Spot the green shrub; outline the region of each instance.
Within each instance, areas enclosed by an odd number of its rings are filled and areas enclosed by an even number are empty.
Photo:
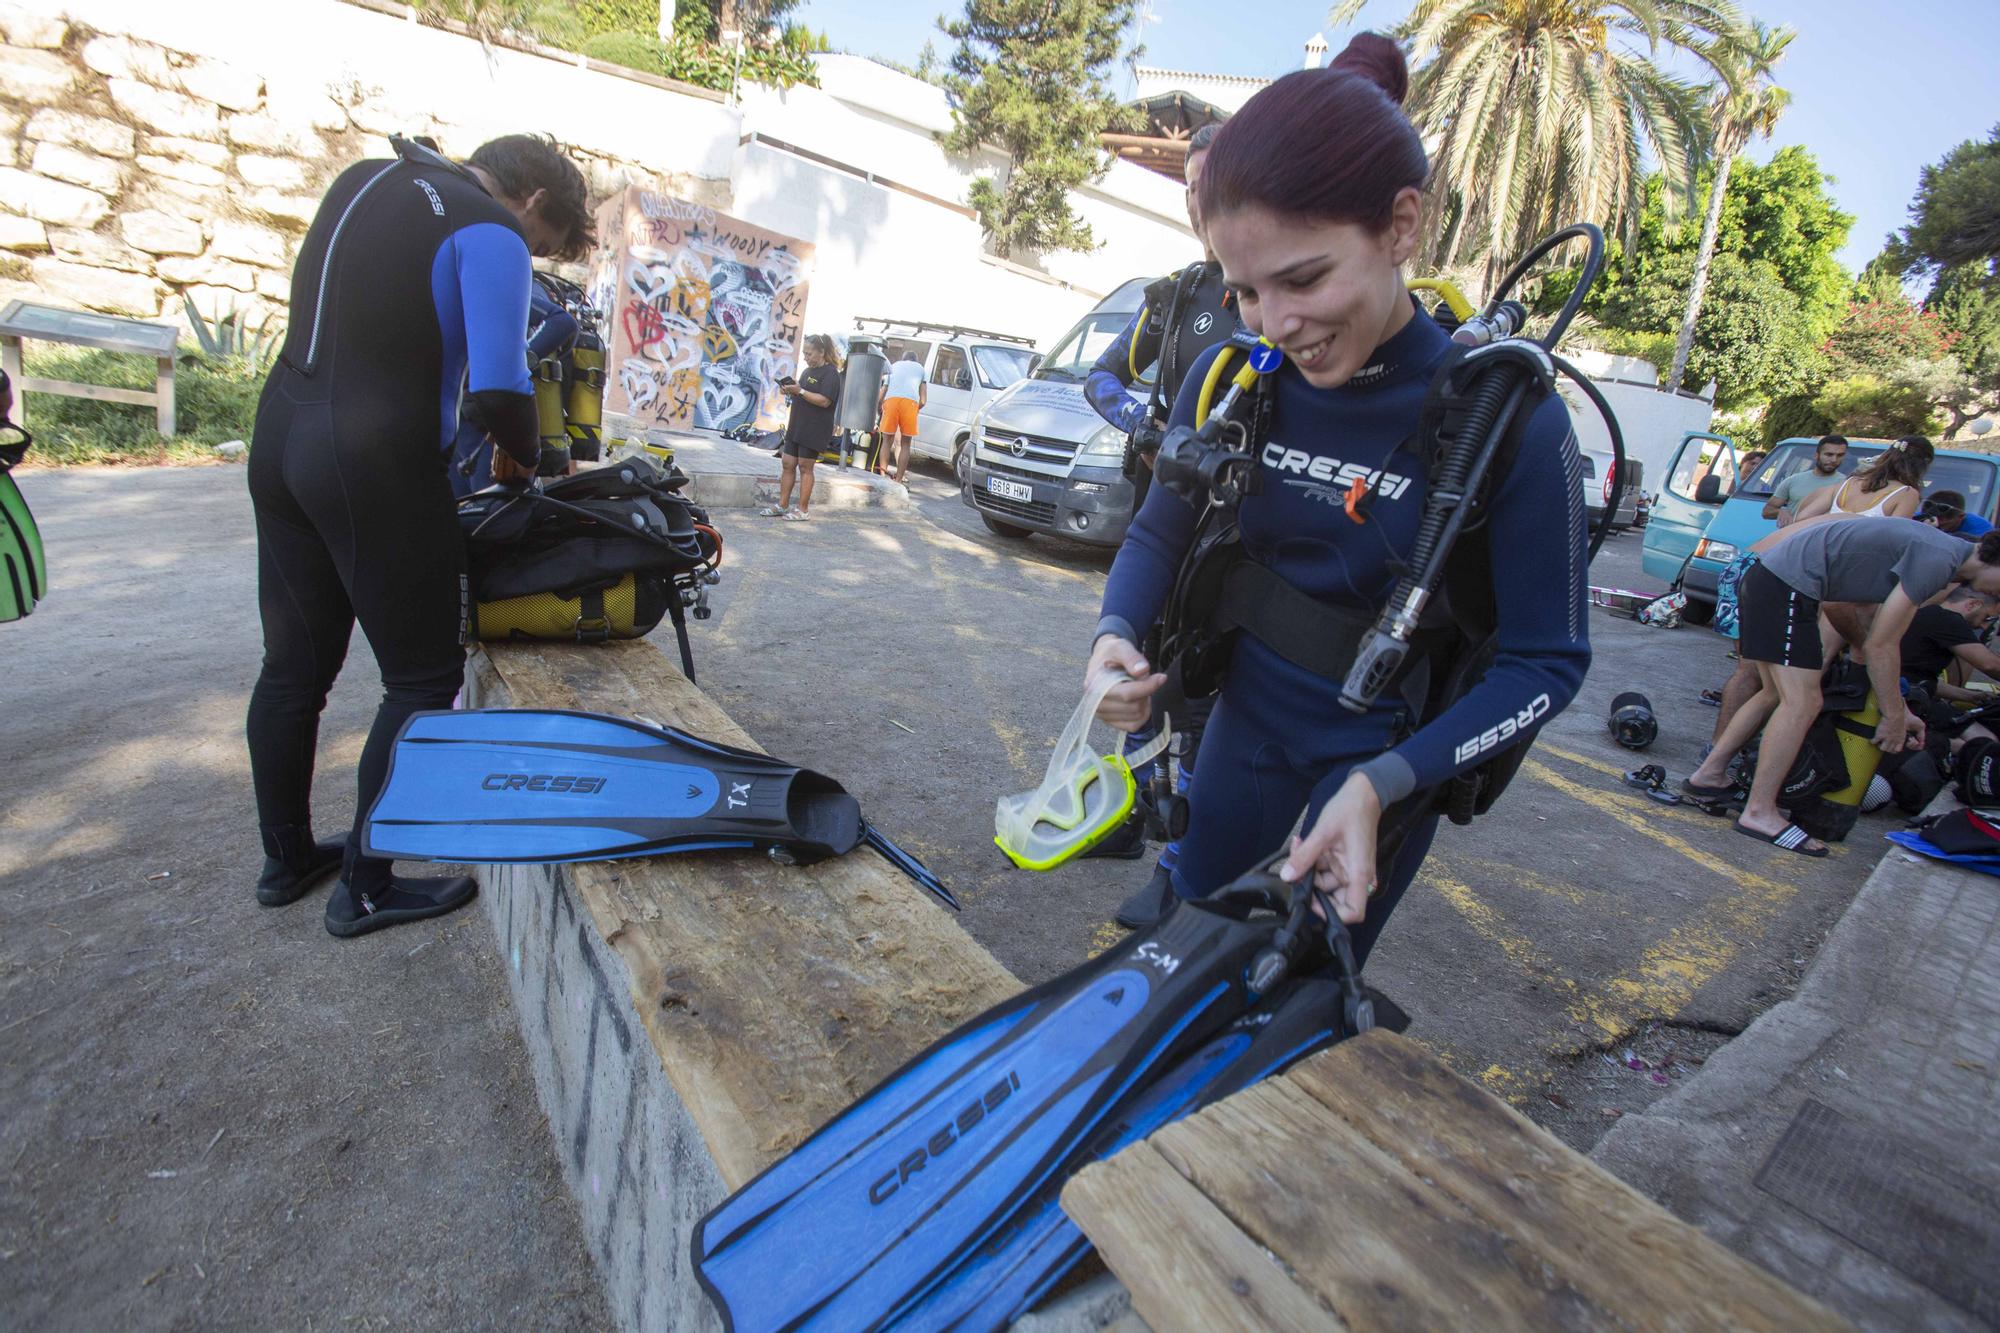
[[[1774,399],[1769,405],[1764,416],[1760,447],[1768,449],[1779,440],[1796,437],[1815,438],[1830,432],[1832,428],[1830,419],[1815,403],[1813,394],[1794,394]]]
[[[169,442],[157,435],[155,408],[36,393],[24,395],[24,422],[36,440],[29,459],[45,464],[116,463],[159,463],[213,458],[212,447],[227,440],[249,440],[264,374],[238,357],[210,361],[193,348],[181,348],[175,379],[177,436]],[[89,349],[29,345],[24,368],[31,375],[126,388],[151,389],[154,383],[154,361]]]
[[[660,13],[659,0],[576,0],[568,8],[574,19],[587,36],[615,33],[656,34]],[[682,5],[676,10],[677,16],[688,5]]]
[[[668,68],[668,48],[656,37],[637,32],[622,31],[596,34],[582,44],[581,53],[587,57],[654,75],[664,75]]]

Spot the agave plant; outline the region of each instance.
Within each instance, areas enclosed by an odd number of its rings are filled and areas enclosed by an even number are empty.
[[[183,293],[183,303],[189,324],[204,355],[216,361],[241,360],[250,370],[265,370],[281,343],[284,333],[284,322],[271,312],[263,313],[252,325],[248,312],[237,308],[233,303],[213,320],[205,319],[190,297]]]

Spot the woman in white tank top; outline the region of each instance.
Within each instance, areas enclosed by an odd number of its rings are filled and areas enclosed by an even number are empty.
[[[1838,487],[1824,488],[1808,498],[1798,509],[1799,520],[1823,513],[1859,517],[1911,517],[1919,507],[1924,476],[1935,455],[1929,440],[1913,435],[1893,442],[1872,462],[1842,482]]]

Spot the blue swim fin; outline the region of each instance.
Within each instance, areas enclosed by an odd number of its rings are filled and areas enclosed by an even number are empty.
[[[1061,1181],[1143,1093],[1257,1003],[1248,978],[1258,970],[1276,994],[1285,972],[1260,969],[1288,925],[1296,934],[1300,912],[1284,913],[1284,886],[1266,877],[1181,906],[1150,931],[1138,933],[1072,972],[1005,1002],[944,1037],[701,1220],[692,1247],[697,1274],[731,1328],[875,1328],[905,1315]]]
[[[698,849],[754,847],[787,864],[810,864],[868,844],[955,911],[957,902],[931,872],[863,820],[857,801],[830,777],[756,753],[623,718],[571,711],[495,709],[421,712],[411,717],[397,736],[384,786],[363,827],[365,856],[478,864],[554,863],[637,857]]]
[[[1169,1123],[1273,1075],[1344,1037],[1341,985],[1326,977],[1307,977],[1292,982],[1270,1000],[1243,1015],[1160,1078],[1109,1123],[1077,1161],[1076,1166],[1112,1156]],[[1091,1250],[1090,1242],[1061,1209],[1056,1181],[894,1323],[897,1329],[948,1329],[958,1333],[1002,1329],[1025,1314]]]

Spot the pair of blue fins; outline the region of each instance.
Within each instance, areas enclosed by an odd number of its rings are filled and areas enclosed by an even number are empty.
[[[700,1220],[692,1243],[695,1271],[730,1329],[999,1329],[1029,1310],[1091,1250],[1060,1208],[1059,1191],[1074,1171],[1350,1035],[1408,1023],[1390,1002],[1363,987],[1344,926],[1310,917],[1313,894],[1276,878],[1277,856],[1209,898],[1190,901],[1080,967],[996,1006],[933,1044]],[[364,850],[371,856],[500,863],[580,861],[707,848],[754,848],[799,864],[871,845],[944,901],[952,899],[931,873],[869,828],[851,797],[825,776],[673,730],[599,715],[529,709],[417,714],[398,738],[388,779],[365,827]]]

